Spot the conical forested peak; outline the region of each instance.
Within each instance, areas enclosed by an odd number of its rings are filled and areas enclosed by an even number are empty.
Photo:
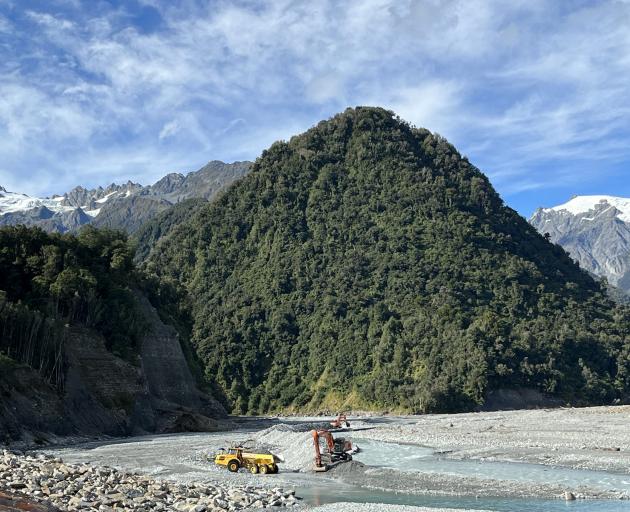
[[[435,210],[449,210],[457,208],[490,212],[503,209],[503,203],[485,176],[442,137],[426,129],[413,127],[388,110],[376,107],[355,107],[321,122],[304,133],[293,137],[287,142],[275,142],[254,164],[251,181],[268,180],[284,183],[299,183],[312,189],[318,189],[331,179],[344,178],[354,179],[359,173],[363,174],[368,186],[389,189],[412,187],[418,198],[424,197],[428,206]],[[524,230],[534,231],[519,218]]]
[[[156,249],[147,267],[165,280],[181,284],[191,303],[192,338],[209,374],[224,391],[234,412],[258,413],[288,409],[313,410],[348,408],[418,411],[468,409],[482,405],[489,390],[529,387],[574,402],[604,402],[627,394],[630,383],[628,311],[616,309],[591,277],[580,269],[561,248],[549,243],[510,208],[506,208],[486,177],[441,136],[408,125],[389,110],[359,106],[345,111],[284,142],[275,143],[257,159],[251,172],[216,201],[182,223]]]

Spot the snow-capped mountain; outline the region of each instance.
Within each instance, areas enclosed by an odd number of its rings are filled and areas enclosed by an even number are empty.
[[[551,240],[563,246],[582,267],[597,275],[607,278],[608,282],[630,293],[630,198],[601,195],[590,195],[588,196],[577,196],[564,204],[550,208],[538,208],[529,222],[542,234],[548,233]]]
[[[54,196],[50,198],[36,198],[15,192],[11,192],[0,186],[0,225],[9,225],[22,224],[41,227],[47,231],[67,232],[75,230],[85,224],[126,230],[132,232],[158,213],[168,208],[173,204],[186,199],[196,197],[211,199],[224,188],[246,173],[251,165],[249,162],[236,162],[230,165],[219,161],[212,161],[200,170],[187,174],[171,173],[149,187],[129,181],[123,185],[112,184],[104,188],[88,189],[78,186],[61,196]]]

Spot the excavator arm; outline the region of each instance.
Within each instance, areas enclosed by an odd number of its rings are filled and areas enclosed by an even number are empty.
[[[325,471],[328,469],[328,465],[322,462],[321,438],[325,440],[327,449],[327,454],[330,459],[330,463],[334,463],[346,460],[350,460],[353,458],[345,452],[345,448],[349,446],[351,450],[351,444],[349,441],[342,439],[338,439],[341,443],[344,449],[340,451],[335,449],[335,439],[329,430],[314,430],[312,431],[315,454],[315,471]]]

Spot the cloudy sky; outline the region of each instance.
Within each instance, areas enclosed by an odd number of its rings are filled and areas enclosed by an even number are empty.
[[[508,204],[528,216],[536,206],[562,203],[574,194],[604,193],[630,196],[630,1],[529,0],[337,0],[274,1],[137,0],[0,0],[0,186],[38,196],[62,193],[75,185],[96,186],[129,179],[150,184],[168,171],[191,172],[213,158],[227,161],[253,159],[276,139],[285,139],[352,105],[381,105],[392,109],[409,122],[443,134],[489,176]]]

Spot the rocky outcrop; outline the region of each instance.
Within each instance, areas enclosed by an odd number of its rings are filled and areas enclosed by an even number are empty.
[[[191,372],[182,348],[177,331],[173,327],[163,323],[155,309],[144,295],[137,294],[138,303],[151,327],[144,338],[140,350],[141,369],[151,401],[151,407],[153,411],[153,424],[145,425],[145,429],[153,431],[203,431],[212,429],[215,423],[207,418],[218,418],[226,416],[226,412],[219,402],[199,390]],[[139,417],[137,423],[142,424]]]
[[[211,199],[232,183],[246,174],[252,163],[246,161],[229,164],[219,161],[211,161],[196,172],[185,175],[177,173],[171,173],[143,191],[142,195],[156,196],[164,199],[174,204],[192,198],[198,198]]]
[[[65,368],[63,390],[58,390],[43,380],[41,375],[28,367],[15,364],[2,366],[0,373],[0,443],[19,441],[26,444],[39,444],[53,441],[59,436],[120,436],[143,433],[185,431],[207,431],[217,429],[217,419],[227,415],[219,403],[200,391],[190,371],[175,330],[161,321],[156,311],[142,294],[138,294],[138,300],[147,320],[147,329],[136,361],[128,361],[116,356],[107,349],[105,339],[91,329],[75,326],[68,328],[64,348]]]
[[[133,196],[113,199],[102,206],[99,213],[90,224],[99,228],[122,229],[132,234],[145,223],[154,217],[159,213],[171,207],[171,203],[158,197]]]
[[[564,205],[536,210],[529,222],[542,234],[548,234],[550,240],[562,246],[581,267],[598,276],[605,277],[610,284],[630,293],[630,215],[625,211],[630,204],[630,200],[606,196],[577,196]]]

